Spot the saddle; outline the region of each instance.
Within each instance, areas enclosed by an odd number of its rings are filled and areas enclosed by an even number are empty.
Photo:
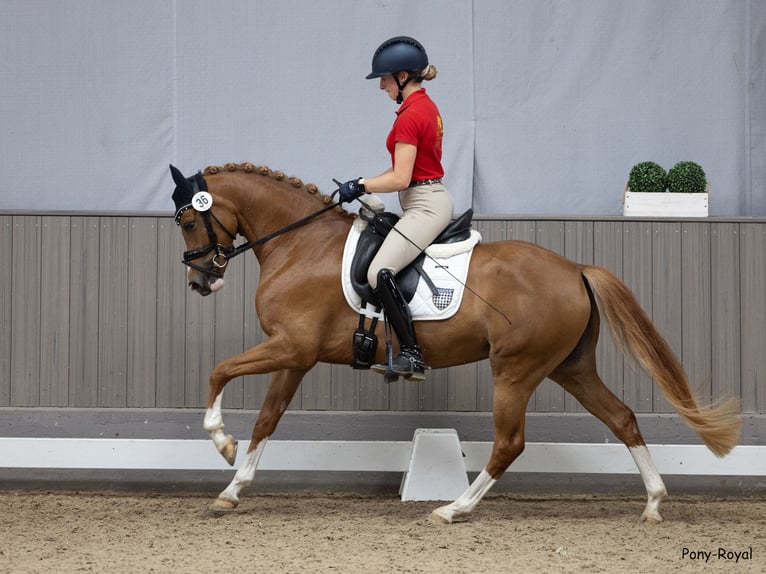
[[[363,218],[369,223],[361,233],[351,265],[351,283],[353,287],[363,300],[377,307],[381,306],[367,280],[367,274],[370,263],[378,251],[385,238],[401,217],[389,211]],[[395,279],[400,291],[407,302],[411,301],[417,289],[420,276],[435,290],[423,268],[425,253],[421,253],[415,260],[397,274]],[[446,244],[455,243],[469,239],[471,232],[472,208],[468,210],[453,220],[431,244]]]
[[[363,308],[369,304],[378,310],[382,306],[367,280],[367,274],[370,263],[378,251],[385,238],[401,217],[390,212],[366,214],[359,214],[368,224],[361,233],[350,265],[351,285],[361,298]],[[378,316],[372,316],[371,325],[366,327],[366,316],[363,311],[359,317],[359,324],[353,335],[352,343],[353,355],[352,367],[356,369],[368,369],[374,364],[378,340],[375,331],[378,320]],[[415,294],[421,276],[433,292],[438,293],[437,289],[422,267],[427,254],[421,253],[415,260],[396,275],[395,280],[405,300],[410,304]],[[471,235],[471,221],[474,210],[470,209],[450,223],[431,244],[455,243],[469,239]]]

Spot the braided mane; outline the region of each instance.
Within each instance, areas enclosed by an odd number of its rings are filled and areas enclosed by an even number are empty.
[[[203,175],[213,175],[223,172],[236,172],[240,171],[250,174],[256,174],[265,177],[269,177],[277,181],[285,182],[296,189],[302,190],[311,195],[317,197],[323,204],[328,205],[333,202],[332,198],[328,195],[320,193],[318,188],[314,183],[304,184],[302,180],[296,177],[287,177],[283,171],[275,171],[266,166],[257,166],[249,162],[240,164],[232,163],[228,163],[223,166],[209,166],[204,169]],[[345,211],[342,207],[338,206],[335,211],[343,214]]]

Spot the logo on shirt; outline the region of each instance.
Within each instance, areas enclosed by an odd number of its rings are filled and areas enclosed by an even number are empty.
[[[436,118],[437,127],[436,148],[441,149],[442,140],[443,136],[443,125],[441,116],[437,113]]]

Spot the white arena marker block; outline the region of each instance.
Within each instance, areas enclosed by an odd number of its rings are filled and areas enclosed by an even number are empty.
[[[465,463],[456,429],[417,429],[414,434],[412,452],[408,468],[404,475],[400,492],[402,501],[451,501],[459,497],[469,486]]]

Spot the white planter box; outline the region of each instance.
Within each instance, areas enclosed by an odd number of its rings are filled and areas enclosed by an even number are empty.
[[[625,191],[623,201],[623,215],[628,216],[673,217],[708,217],[709,186],[707,193],[642,193]]]

